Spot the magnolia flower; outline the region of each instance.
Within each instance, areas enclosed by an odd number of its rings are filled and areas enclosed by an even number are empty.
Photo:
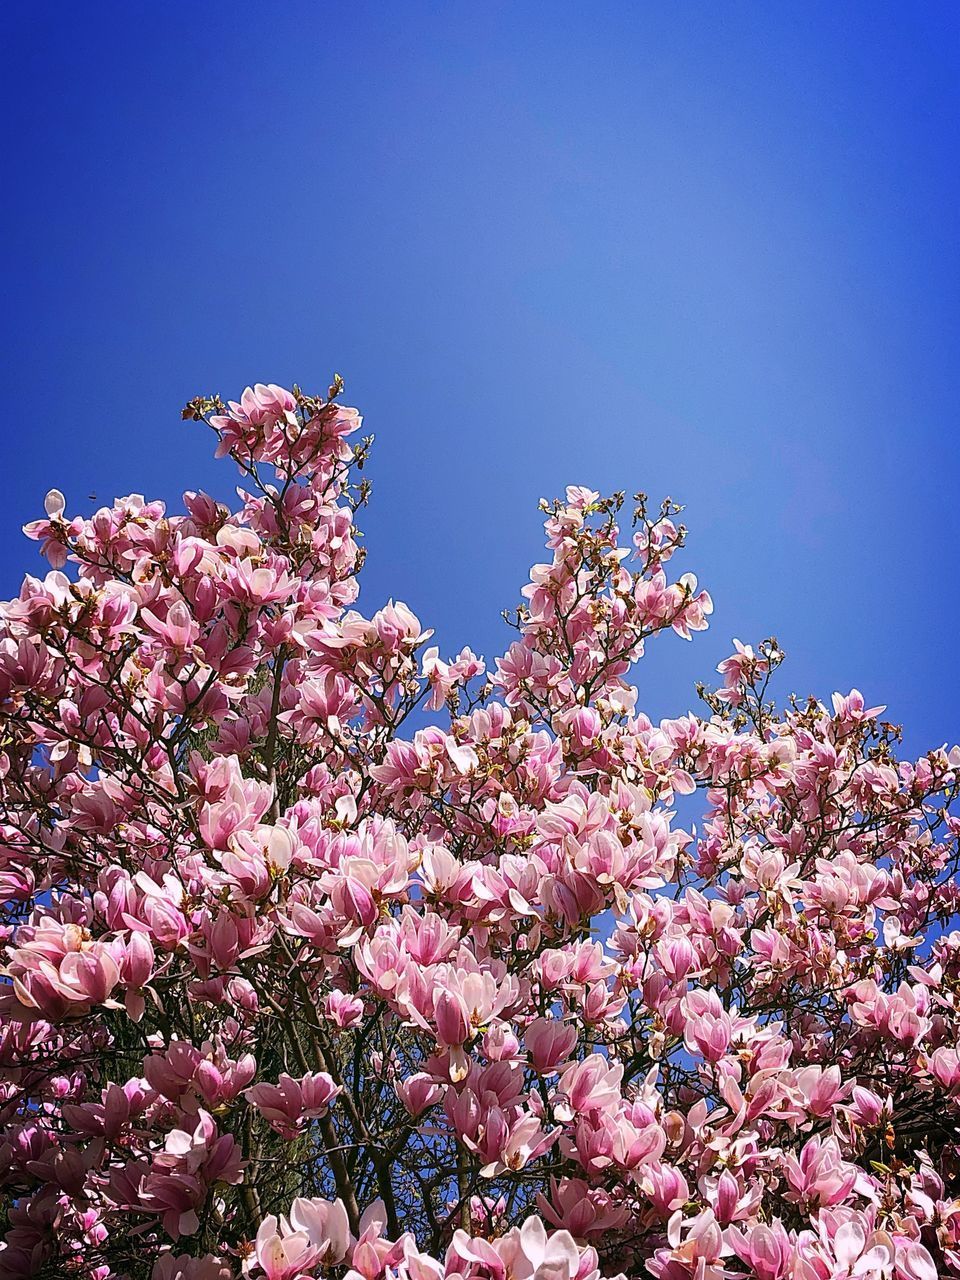
[[[317,1072],[295,1079],[284,1073],[280,1075],[276,1085],[263,1082],[248,1088],[245,1095],[276,1131],[288,1139],[293,1139],[308,1120],[320,1118],[326,1115],[332,1102],[342,1090],[327,1073]]]

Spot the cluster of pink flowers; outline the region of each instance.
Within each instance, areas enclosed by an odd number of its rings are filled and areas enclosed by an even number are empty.
[[[939,748],[914,762],[897,759],[898,732],[857,692],[777,708],[766,695],[782,654],[775,642],[735,646],[701,712],[655,723],[639,710],[629,671],[656,633],[703,630],[713,604],[689,572],[673,579],[669,562],[686,538],[671,502],[654,511],[578,487],[544,508],[549,562],[533,566],[510,645],[490,670],[470,648],[446,659],[407,604],[359,610],[357,513],[367,499],[359,414],[339,405],[339,379],[324,399],[260,384],[232,402],[198,398],[183,415],[208,425],[243,477],[237,510],[190,491],[179,514],[135,495],[78,518],[56,490],[28,531],[52,567],[0,607],[0,1094],[1,1280],[595,1280],[647,1275],[663,1280],[925,1280],[960,1275],[960,749]]]

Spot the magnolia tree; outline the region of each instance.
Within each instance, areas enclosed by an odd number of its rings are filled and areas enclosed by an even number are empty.
[[[766,697],[779,648],[736,645],[701,713],[654,723],[639,710],[627,673],[654,634],[703,630],[712,604],[690,573],[673,580],[668,563],[685,540],[672,503],[655,509],[576,487],[544,509],[549,559],[535,566],[512,621],[517,636],[490,670],[470,649],[445,659],[405,604],[358,612],[356,512],[367,498],[359,414],[338,404],[339,378],[324,399],[260,384],[228,404],[200,397],[183,414],[208,426],[242,477],[237,510],[188,491],[180,515],[135,495],[81,518],[51,491],[44,519],[27,526],[52,568],[0,608],[0,862],[4,964],[0,995],[0,1175],[5,1211],[0,1279],[159,1280],[583,1280],[626,1275],[672,1280],[960,1277],[960,957],[956,748],[899,762],[896,730],[855,691],[777,708]]]

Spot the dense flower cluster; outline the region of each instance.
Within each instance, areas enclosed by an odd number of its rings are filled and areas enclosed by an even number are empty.
[[[208,425],[244,477],[237,511],[190,491],[179,515],[136,495],[80,518],[55,491],[29,529],[52,567],[0,608],[0,866],[4,979],[0,983],[0,1181],[5,1209],[0,1280],[313,1280],[595,1280],[599,1277],[921,1280],[960,1275],[960,957],[956,748],[898,761],[896,731],[856,692],[775,709],[765,695],[781,651],[737,644],[701,714],[652,724],[627,677],[652,635],[702,630],[713,606],[692,575],[669,573],[685,533],[670,502],[651,510],[642,494],[623,535],[624,500],[577,487],[544,509],[549,560],[533,567],[511,645],[490,670],[469,648],[446,660],[406,604],[358,612],[356,512],[366,499],[359,414],[339,404],[339,379],[324,399],[259,384],[233,403],[198,398],[183,415]]]

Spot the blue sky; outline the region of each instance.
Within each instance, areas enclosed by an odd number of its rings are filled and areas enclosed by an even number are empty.
[[[175,501],[185,487],[228,495],[235,480],[202,431],[179,423],[178,408],[198,391],[234,395],[249,381],[299,382],[322,390],[336,368],[376,436],[363,607],[402,597],[453,651],[466,642],[491,657],[505,643],[499,609],[512,605],[541,544],[536,502],[573,482],[675,497],[692,532],[684,562],[715,595],[713,629],[690,644],[664,637],[636,672],[643,705],[656,716],[685,712],[735,635],[748,642],[774,632],[789,655],[778,688],[822,695],[856,685],[906,725],[908,747],[918,751],[960,734],[957,660],[960,447],[958,443],[960,12],[954,4],[571,4],[41,3],[7,3],[0,25],[5,146],[3,365],[6,409],[5,501],[0,509],[0,595],[12,595],[37,558],[18,532],[54,484],[66,492],[71,514],[132,491]]]

